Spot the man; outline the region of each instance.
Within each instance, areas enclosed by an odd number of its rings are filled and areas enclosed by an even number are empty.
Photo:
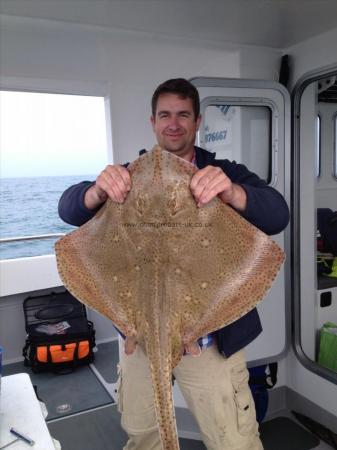
[[[259,335],[262,330],[257,311],[254,309],[242,318],[226,327],[200,339],[197,344],[188,346],[185,355],[174,370],[174,374],[190,410],[198,422],[203,440],[208,450],[259,450],[263,448],[259,437],[254,405],[248,383],[248,375],[243,348]],[[151,123],[159,145],[168,151],[196,165],[199,169],[191,179],[190,188],[198,207],[202,207],[216,196],[239,212],[244,217],[267,234],[277,234],[285,228],[289,219],[288,208],[282,196],[244,166],[225,160],[216,160],[214,154],[194,146],[196,134],[201,121],[198,90],[185,79],[171,79],[158,86],[153,96]],[[161,448],[154,407],[151,378],[147,360],[141,349],[137,347],[131,354],[120,354],[119,406],[122,416],[122,425],[130,437],[124,450],[160,450]],[[125,166],[109,165],[103,170],[94,183],[83,182],[68,189],[60,199],[59,212],[62,219],[74,225],[80,225],[91,219],[108,197],[122,204],[132,187],[132,182]]]

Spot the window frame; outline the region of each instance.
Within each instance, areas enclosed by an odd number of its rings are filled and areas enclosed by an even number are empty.
[[[277,150],[278,146],[277,140],[278,140],[277,134],[278,130],[277,125],[278,115],[277,110],[277,106],[272,99],[264,98],[249,98],[244,97],[241,99],[224,96],[207,96],[200,102],[200,110],[202,117],[204,117],[207,107],[217,105],[244,106],[267,107],[270,112],[269,134],[270,138],[269,153],[269,160],[268,164],[269,168],[268,173],[268,180],[265,180],[270,187],[275,187],[277,183],[278,171],[278,154]],[[197,136],[198,145],[205,148],[205,134],[204,119],[203,119]]]
[[[110,89],[110,85],[105,82],[86,82],[75,80],[66,80],[32,79],[8,77],[2,77],[0,81],[0,91],[36,93],[45,94],[73,95],[80,96],[102,97],[104,98],[105,117],[107,160],[109,164],[113,162],[113,156],[112,123],[111,119],[112,103]],[[56,255],[45,254],[25,257],[19,257],[8,259],[0,260],[1,265],[14,261],[29,260],[33,258],[44,258]],[[35,234],[37,235],[24,237],[30,240],[50,239],[48,236],[41,234]],[[51,233],[52,236],[57,236],[59,233]],[[7,238],[3,237],[0,241],[4,242]],[[26,240],[19,236],[19,240]]]
[[[220,106],[263,107],[267,108],[269,112],[269,132],[268,173],[268,177],[266,180],[259,175],[269,186],[275,186],[276,182],[277,172],[273,149],[273,143],[275,139],[275,132],[276,122],[274,121],[275,115],[275,109],[276,105],[270,100],[265,99],[262,101],[250,101],[249,99],[237,100],[230,102],[230,98],[217,96],[214,97],[210,96],[202,100],[200,106],[200,111],[203,119],[202,120],[198,134],[198,143],[201,147],[206,148],[206,137],[204,122],[206,115],[206,111],[209,106]],[[242,163],[241,161],[237,161],[238,163]]]

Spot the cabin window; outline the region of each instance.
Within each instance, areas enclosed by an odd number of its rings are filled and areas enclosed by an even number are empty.
[[[271,116],[271,109],[266,106],[254,106],[219,104],[209,104],[203,113],[204,119],[204,135],[203,137],[204,147],[208,150],[216,153],[218,159],[225,159],[234,160],[247,166],[251,171],[256,173],[263,179],[269,183],[271,180]]]
[[[1,167],[0,208],[1,212],[0,231],[0,259],[8,259],[41,255],[54,253],[54,244],[57,237],[41,239],[41,235],[57,234],[69,232],[73,227],[62,222],[58,215],[57,206],[60,195],[68,187],[83,180],[94,180],[107,163],[107,154],[105,108],[104,97],[100,97],[26,92],[0,91]],[[40,238],[6,242],[7,238],[27,237],[38,236]]]
[[[317,115],[316,122],[316,158],[315,162],[316,176],[317,178],[320,177],[321,171],[321,119],[320,115]]]

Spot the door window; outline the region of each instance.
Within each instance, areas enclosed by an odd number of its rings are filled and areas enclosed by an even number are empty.
[[[219,103],[207,105],[203,114],[204,118],[204,136],[205,148],[210,151],[215,152],[218,159],[225,159],[234,160],[245,165],[252,171],[256,173],[269,184],[271,180],[271,111],[269,107],[265,106],[230,105]]]

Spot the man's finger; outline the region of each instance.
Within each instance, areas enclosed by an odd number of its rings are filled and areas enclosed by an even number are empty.
[[[124,198],[124,196],[121,191],[120,188],[116,182],[109,176],[105,173],[106,174],[101,174],[97,179],[96,183],[98,187],[102,190],[107,193],[110,199],[115,202],[123,202]]]
[[[103,171],[102,175],[105,179],[108,184],[116,184],[121,192],[127,192],[129,191],[131,186],[131,182],[129,173],[124,167],[118,166],[108,166],[105,171]]]
[[[228,179],[221,177],[217,177],[210,183],[205,188],[199,198],[199,203],[201,204],[205,204],[212,200],[214,198],[220,193],[226,191],[230,194],[232,190],[232,184]]]
[[[192,177],[190,184],[190,189],[193,191],[199,183],[201,179],[213,169],[215,168],[211,166],[206,166],[206,167],[197,171]]]
[[[197,184],[194,185],[194,189],[190,188],[195,199],[199,206],[201,202],[202,203],[209,201],[214,197],[220,192],[225,189],[227,185],[229,180],[222,170],[217,168],[210,168],[206,173],[200,174],[203,176],[197,178]]]
[[[132,185],[130,174],[128,170],[123,166],[117,165],[116,168],[119,174],[123,181],[125,186],[128,191],[131,189],[131,185]]]
[[[125,199],[128,193],[131,188],[131,180],[130,175],[126,168],[119,166],[112,166],[110,165],[105,168],[98,177],[96,181],[97,186],[102,190],[106,192],[111,199],[116,202],[122,203]]]
[[[124,351],[126,355],[130,355],[135,351],[137,344],[137,340],[135,336],[130,337],[129,335],[127,338],[126,336],[124,347]]]
[[[185,344],[185,350],[186,354],[188,354],[194,357],[197,357],[201,355],[201,350],[200,346],[197,341],[191,343]]]

